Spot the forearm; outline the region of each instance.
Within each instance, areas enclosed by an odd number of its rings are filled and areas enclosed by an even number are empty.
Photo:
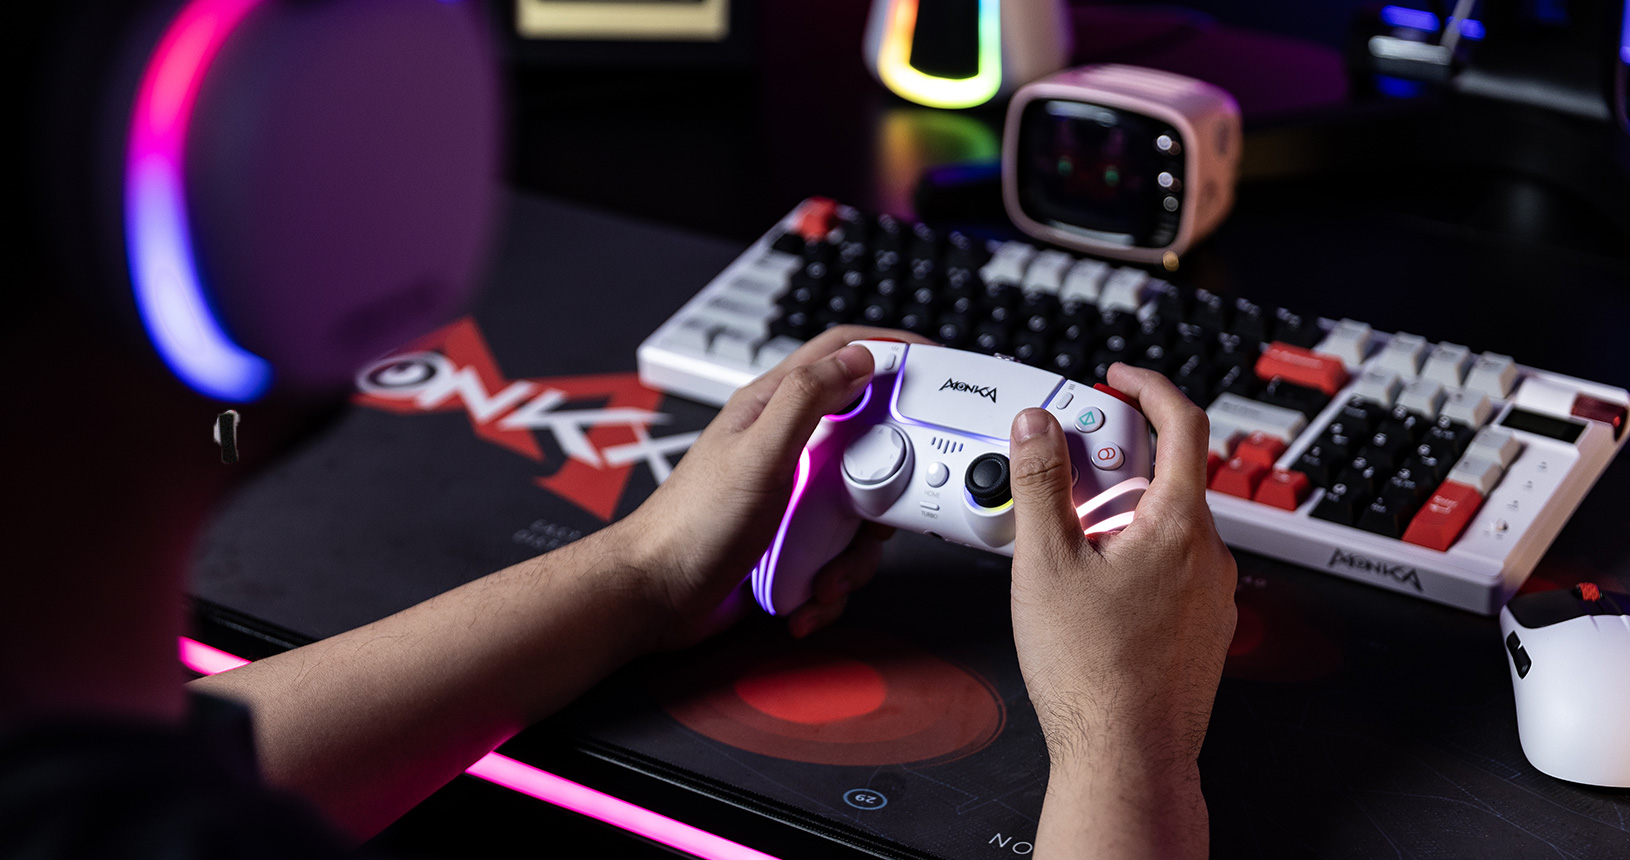
[[[553,712],[650,645],[652,624],[641,571],[628,560],[614,527],[565,548],[493,574],[364,627],[194,683],[198,689],[247,702],[253,710],[261,764],[267,780],[312,799],[341,827],[361,839],[373,834],[523,727]]]

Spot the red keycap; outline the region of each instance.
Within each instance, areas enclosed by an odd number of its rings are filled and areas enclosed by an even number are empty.
[[[1253,497],[1255,501],[1281,509],[1295,511],[1310,493],[1311,486],[1308,476],[1299,471],[1280,469],[1274,469],[1260,483]]]
[[[1573,416],[1608,423],[1613,429],[1615,441],[1619,438],[1625,427],[1627,412],[1627,408],[1622,405],[1581,394],[1577,395],[1570,411]]]
[[[1220,468],[1225,462],[1225,458],[1219,455],[1215,452],[1208,452],[1206,470],[1208,487],[1211,480]]]
[[[1295,384],[1318,389],[1332,398],[1350,378],[1343,363],[1338,357],[1317,353],[1294,345],[1273,341],[1263,353],[1255,366],[1255,372],[1260,379],[1267,380],[1278,377]]]
[[[813,197],[808,199],[798,218],[796,230],[806,241],[813,242],[820,241],[825,238],[831,227],[831,223],[837,207],[836,201],[828,198],[820,197]]]
[[[1441,551],[1447,550],[1459,537],[1484,500],[1481,494],[1473,487],[1455,482],[1444,482],[1411,521],[1402,538],[1406,542]]]
[[[1267,466],[1251,461],[1235,457],[1222,466],[1211,479],[1208,485],[1210,489],[1227,494],[1247,499],[1251,499],[1258,485],[1269,470]]]
[[[1259,430],[1252,432],[1235,446],[1232,456],[1252,461],[1271,468],[1287,447],[1283,440]]]

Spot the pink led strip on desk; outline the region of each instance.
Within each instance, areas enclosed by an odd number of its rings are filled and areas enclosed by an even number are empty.
[[[595,819],[705,860],[779,860],[774,857],[560,777],[496,752],[490,752],[466,770],[468,774]],[[246,665],[249,661],[186,637],[180,637],[179,650],[181,662],[196,673],[211,675]]]

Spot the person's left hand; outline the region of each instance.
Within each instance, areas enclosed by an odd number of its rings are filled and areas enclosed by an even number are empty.
[[[672,474],[645,503],[620,524],[656,610],[655,647],[684,647],[712,634],[737,620],[753,602],[748,591],[740,587],[773,538],[788,504],[800,453],[822,417],[839,411],[859,395],[874,372],[871,352],[849,341],[881,337],[927,343],[927,339],[895,330],[841,325],[818,335],[767,373],[737,391],[677,465]],[[786,616],[791,633],[801,638],[841,615],[849,593],[870,581],[880,556],[882,543],[894,530],[865,522],[847,548],[817,573],[810,602]]]

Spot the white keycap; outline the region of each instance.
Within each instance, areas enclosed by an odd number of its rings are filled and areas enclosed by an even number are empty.
[[[1068,254],[1057,251],[1045,251],[1040,253],[1030,262],[1023,279],[1022,288],[1027,291],[1050,293],[1057,293],[1061,290],[1064,274],[1075,262],[1074,258]]]
[[[661,341],[663,347],[699,355],[706,353],[713,332],[718,327],[708,325],[703,320],[689,319],[668,332]]]
[[[1443,342],[1436,345],[1429,354],[1421,372],[1422,378],[1434,380],[1447,387],[1461,387],[1465,378],[1467,369],[1471,362],[1471,354],[1467,347],[1447,342]]]
[[[1214,425],[1210,429],[1209,446],[1210,451],[1225,459],[1231,458],[1233,450],[1236,444],[1244,435],[1236,429],[1218,427]]]
[[[1127,267],[1118,269],[1104,283],[1098,304],[1101,309],[1108,310],[1136,311],[1142,303],[1142,289],[1149,280],[1148,274],[1141,270]]]
[[[711,343],[710,350],[712,356],[717,359],[735,362],[748,367],[752,364],[761,336],[733,329],[724,329],[715,334]]]
[[[1575,401],[1579,394],[1577,389],[1562,382],[1531,375],[1523,380],[1516,390],[1512,398],[1513,404],[1527,410],[1558,416],[1570,416]]]
[[[1288,443],[1306,426],[1306,417],[1298,411],[1255,401],[1230,393],[1224,393],[1217,398],[1206,411],[1213,433],[1234,431],[1246,436],[1253,431],[1260,430]]]
[[[1465,389],[1454,389],[1449,391],[1438,414],[1475,428],[1482,427],[1492,415],[1493,407],[1487,395]]]
[[[768,291],[756,292],[738,288],[733,283],[730,288],[719,291],[709,303],[712,306],[749,316],[759,315],[768,311],[773,312],[776,307],[777,293]]]
[[[1486,498],[1499,481],[1505,469],[1496,461],[1484,457],[1472,455],[1469,451],[1452,469],[1446,480],[1474,487],[1482,497]]]
[[[1387,407],[1392,407],[1402,387],[1401,383],[1397,374],[1386,370],[1372,367],[1364,372],[1355,383],[1351,391],[1352,395],[1362,397]]]
[[[1370,347],[1373,331],[1369,325],[1349,319],[1342,319],[1327,335],[1313,351],[1338,357],[1346,366],[1353,368],[1363,363]]]
[[[1523,445],[1510,430],[1498,427],[1485,427],[1478,431],[1467,448],[1465,457],[1476,457],[1496,462],[1503,468],[1509,467],[1516,457],[1522,452]]]
[[[762,370],[773,367],[801,346],[802,342],[784,335],[775,337],[761,345],[757,351],[754,361],[754,368]]]
[[[1034,246],[1018,242],[1007,242],[999,246],[993,256],[980,271],[981,276],[987,284],[1001,283],[1015,285],[1022,283],[1027,266],[1038,251]]]
[[[1415,334],[1399,333],[1393,336],[1377,355],[1374,365],[1397,374],[1405,378],[1412,378],[1419,373],[1424,356],[1428,348],[1428,344],[1425,338]]]
[[[1508,397],[1517,379],[1517,366],[1510,356],[1485,351],[1474,361],[1467,375],[1465,386],[1469,390],[1481,392],[1495,399],[1504,399]]]
[[[1425,378],[1416,380],[1405,386],[1397,399],[1397,404],[1428,418],[1436,418],[1445,398],[1443,386],[1437,382]]]
[[[1103,284],[1111,272],[1111,266],[1103,261],[1086,259],[1077,262],[1068,271],[1063,282],[1060,295],[1062,301],[1081,301],[1094,304],[1098,302]]]

